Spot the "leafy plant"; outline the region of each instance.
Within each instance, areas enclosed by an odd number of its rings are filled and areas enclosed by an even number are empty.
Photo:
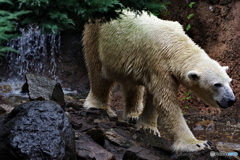
[[[188,30],[192,27],[190,26],[192,25],[188,24],[185,29]]]
[[[193,8],[193,5],[197,3],[195,2],[191,2],[187,5],[191,8]]]
[[[188,91],[184,93],[185,97],[183,98],[180,99],[182,100],[189,100],[191,97],[191,93],[192,92]],[[185,109],[189,109],[190,107],[186,105],[187,106],[184,106]]]
[[[31,14],[26,15],[19,20],[20,25],[26,26],[25,25],[33,23],[37,23],[44,31],[51,32],[55,33],[62,30],[71,29],[76,29],[78,23],[80,22],[84,23],[90,19],[101,19],[107,21],[118,18],[122,13],[122,9],[128,9],[135,12],[137,14],[141,14],[142,10],[148,11],[156,14],[163,10],[166,10],[166,3],[162,0],[158,1],[154,0],[57,0],[59,1],[51,0],[15,0],[13,10],[28,10],[32,11]]]
[[[193,5],[197,3],[195,2],[191,2],[187,5],[191,8],[193,8]],[[188,21],[189,20],[194,16],[193,12],[191,15],[190,13],[187,17]],[[191,25],[189,24],[188,24],[185,29],[187,30],[187,31],[191,29]]]
[[[185,97],[180,100],[187,100],[191,98],[191,92],[189,91],[184,93]]]
[[[183,108],[188,109],[189,109],[189,106],[186,106]]]
[[[11,39],[15,37],[16,37],[16,31],[15,33],[16,23],[17,19],[18,21],[19,16],[29,13],[29,11],[18,11],[12,12],[5,10],[0,10],[0,60],[5,54],[3,53],[10,51],[16,52],[17,51],[9,47],[6,47],[5,43],[9,41]],[[7,0],[1,0],[0,3],[1,6],[9,5],[13,5],[13,3],[11,1]]]
[[[187,19],[191,19],[194,15],[195,14],[189,14],[187,17]]]
[[[84,23],[91,19],[101,19],[107,21],[118,18],[122,13],[122,9],[127,9],[133,11],[137,14],[141,14],[142,10],[143,10],[157,14],[162,10],[166,10],[166,2],[170,2],[167,0],[125,0],[56,0],[0,0],[0,56],[4,56],[4,52],[13,50],[7,47],[3,47],[5,43],[15,36],[15,29],[17,28],[26,26],[30,24],[37,24],[43,31],[47,32],[58,33],[58,31],[81,28]]]

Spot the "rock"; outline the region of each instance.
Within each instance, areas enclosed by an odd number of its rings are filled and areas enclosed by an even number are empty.
[[[64,96],[64,92],[63,91],[60,83],[56,83],[53,89],[51,99],[52,100],[56,102],[62,106],[65,105]]]
[[[24,84],[25,88],[24,87],[24,91],[27,91],[26,86],[28,86],[29,96],[30,99],[33,100],[53,100],[59,104],[63,106],[65,104],[64,97],[64,93],[63,93],[61,85],[54,80],[41,76],[32,74],[26,74],[26,83],[28,84]]]
[[[3,86],[4,90],[4,93],[7,93],[12,91],[12,89],[10,85],[5,85]]]
[[[215,125],[213,121],[205,120],[207,121],[203,121],[195,122],[194,125],[193,130],[214,130],[215,129]]]
[[[75,100],[72,96],[66,95],[64,95],[64,99],[67,101],[74,101]]]
[[[51,98],[53,90],[56,84],[56,81],[54,80],[49,79],[45,77],[32,74],[26,74],[26,82],[28,86],[29,93],[29,97],[32,99],[39,99],[37,98],[41,97],[46,100],[49,100]]]
[[[118,145],[123,147],[128,148],[132,146],[133,146],[137,145],[132,141],[133,140],[127,139],[117,133],[111,129],[105,133],[106,138],[113,143],[114,143]]]
[[[6,113],[6,111],[3,107],[2,109],[2,105],[0,105],[0,115]]]
[[[19,96],[7,96],[2,98],[3,102],[3,104],[4,104],[15,107],[16,106],[22,103],[20,102],[23,100],[28,101],[26,100],[30,100],[28,98]]]
[[[0,85],[0,91],[4,93],[7,93],[12,91],[12,87],[9,85]]]
[[[86,136],[82,136],[77,140],[76,141],[76,146],[77,158],[83,160],[115,160],[115,156],[114,155],[103,148],[98,144],[93,141],[90,137],[85,135]]]
[[[121,160],[161,160],[163,159],[155,155],[150,151],[141,147],[135,146],[133,146],[128,149],[127,150],[123,156],[123,159]]]
[[[25,82],[21,89],[21,93],[29,93],[29,86],[27,82]]]
[[[109,119],[109,117],[106,111],[107,110],[96,108],[89,108],[86,112],[86,116],[90,116],[94,118],[103,119]]]
[[[172,146],[168,140],[162,137],[159,137],[155,135],[151,134],[147,134],[143,140],[145,143],[145,144],[149,144],[153,147],[157,149],[162,150],[168,153],[172,153]]]
[[[171,155],[169,158],[169,159],[174,160],[226,160],[224,159],[216,159],[212,157],[211,156],[210,154],[211,150],[204,150],[202,151],[192,152],[188,152],[176,154]]]
[[[4,104],[0,104],[0,114],[9,113],[15,108],[9,105]]]
[[[68,102],[70,103],[66,103],[65,107],[70,108],[71,106],[74,110],[79,111],[83,110],[83,104],[80,102]]]
[[[220,153],[224,153],[224,152],[228,154],[231,154],[231,156],[227,155],[223,156],[226,158],[230,158],[234,160],[236,160],[234,159],[238,160],[240,159],[239,155],[240,151],[240,144],[233,143],[219,142],[217,144],[216,142],[216,147]],[[237,156],[234,156],[235,155]]]
[[[97,143],[102,146],[104,146],[105,136],[104,137],[105,131],[102,129],[98,128],[94,128],[90,130],[86,133],[89,135],[90,135],[93,140]]]
[[[75,136],[67,117],[61,107],[56,103],[52,101],[29,101],[31,102],[24,103],[14,108],[12,112],[7,115],[1,117],[0,122],[0,155],[1,159],[21,160],[40,159],[53,159],[72,160],[76,160],[75,143]]]

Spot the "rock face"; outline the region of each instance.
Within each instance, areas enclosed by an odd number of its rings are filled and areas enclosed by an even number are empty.
[[[106,111],[101,109],[93,109],[85,110],[82,105],[84,101],[77,96],[75,101],[71,100],[63,107],[71,121],[69,122],[65,114],[59,105],[52,101],[33,101],[21,104],[8,114],[4,116],[0,116],[0,159],[21,160],[49,159],[76,160],[235,160],[239,159],[239,156],[216,156],[223,152],[239,154],[239,146],[238,141],[231,143],[215,142],[211,150],[205,150],[200,152],[184,153],[173,153],[170,139],[162,129],[161,132],[164,137],[159,137],[142,130],[136,130],[133,124],[125,122],[121,120],[122,110],[115,109],[119,115],[118,118],[110,119]],[[221,136],[218,131],[211,131],[214,136]],[[210,132],[204,131],[200,135],[208,135]],[[72,127],[75,129],[75,138],[73,134]],[[237,131],[232,131],[231,134],[237,134]],[[220,127],[216,123],[216,128]],[[234,129],[239,126],[236,125]]]
[[[0,122],[0,151],[1,159],[21,160],[46,159],[53,159],[72,160],[76,159],[75,148],[75,139],[73,131],[66,115],[59,105],[52,101],[29,101],[31,102],[24,103],[16,107],[12,112],[5,116],[1,117]]]
[[[28,91],[29,93],[29,98],[33,100],[37,99],[48,100],[53,100],[58,103],[58,104],[63,105],[65,104],[64,99],[64,94],[61,85],[54,80],[41,76],[33,74],[26,74],[26,83],[23,85],[24,91]]]

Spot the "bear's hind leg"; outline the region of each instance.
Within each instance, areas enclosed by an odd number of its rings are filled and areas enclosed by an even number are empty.
[[[127,83],[122,83],[122,86],[124,94],[124,99],[125,103],[124,108],[124,119],[130,122],[133,121],[133,122],[137,120],[139,116],[142,112],[143,108],[143,101],[144,87],[140,85],[138,85],[131,83],[129,83],[125,82]]]
[[[95,73],[95,74],[96,79],[90,78],[90,88],[91,86],[90,92],[87,97],[84,103],[84,108],[88,109],[91,108],[98,108],[106,110],[109,116],[111,117],[115,117],[117,116],[115,112],[111,109],[109,103],[110,91],[113,84],[113,81],[102,78],[101,76],[97,77],[96,78],[96,74],[100,74],[99,73]]]
[[[111,88],[113,84],[113,81],[107,79],[102,76],[102,63],[99,58],[99,38],[100,24],[96,22],[97,23],[87,23],[85,26],[83,40],[84,55],[88,71],[90,84],[90,92],[87,97],[84,104],[84,108],[88,109],[91,108],[98,108],[105,109],[110,117],[114,117],[117,115],[111,109],[109,105],[109,96]]]
[[[160,137],[160,133],[158,129],[157,128],[157,123],[159,114],[158,113],[156,108],[153,104],[153,97],[148,91],[146,101],[143,111],[138,120],[136,126],[139,129],[150,130],[151,133]]]

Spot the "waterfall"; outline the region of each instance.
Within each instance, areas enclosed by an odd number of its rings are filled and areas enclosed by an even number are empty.
[[[6,75],[1,79],[6,80],[12,79],[23,80],[26,73],[33,73],[47,76],[54,79],[57,79],[56,72],[57,62],[57,58],[60,53],[60,35],[48,34],[43,34],[38,26],[30,26],[20,30],[22,35],[19,37],[10,41],[8,46],[17,49],[18,53],[11,52],[6,55],[6,59],[7,63],[3,66]]]
[[[21,35],[15,39],[11,40],[8,44],[8,46],[13,48],[18,51],[18,53],[12,52],[7,53],[5,57],[0,60],[0,95],[1,93],[1,89],[5,86],[11,86],[13,90],[20,87],[24,82],[26,73],[32,73],[48,77],[53,79],[58,80],[57,73],[57,69],[58,61],[60,54],[60,41],[61,39],[60,34],[54,35],[56,34],[43,34],[38,26],[32,25],[26,28],[20,29]]]

